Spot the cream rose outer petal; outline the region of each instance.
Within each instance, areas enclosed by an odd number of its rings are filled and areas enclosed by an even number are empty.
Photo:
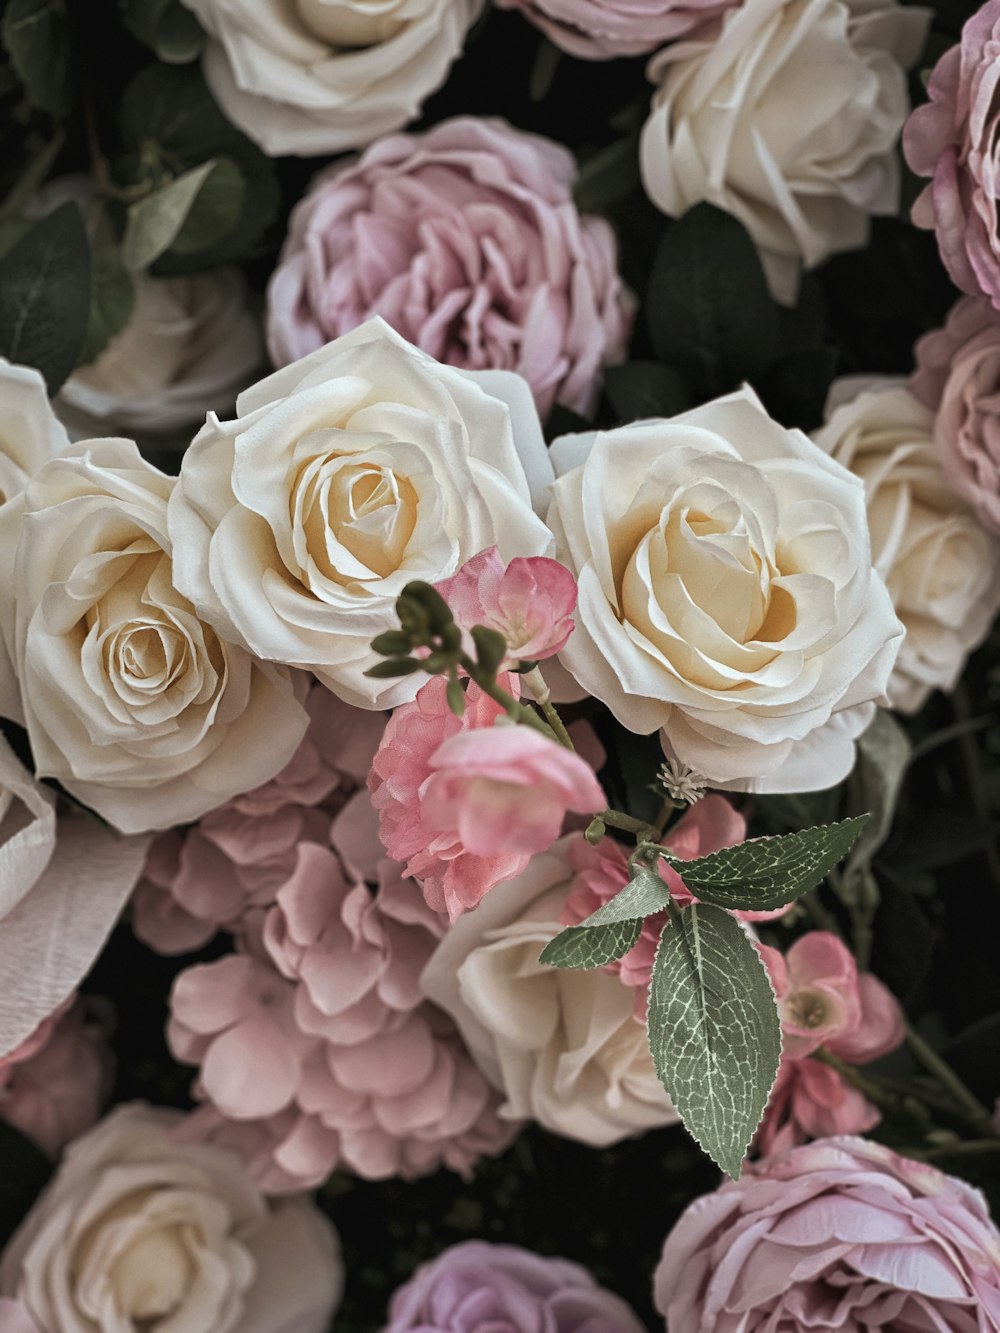
[[[166,504],[175,482],[142,460],[133,442],[107,439],[79,443],[42,468],[18,503],[12,587],[15,614],[0,623],[20,683],[25,721],[39,775],[56,777],[69,791],[125,833],[137,833],[187,822],[275,775],[291,757],[308,724],[299,681],[281,669],[256,661],[201,622],[173,582]],[[9,533],[8,514],[0,508],[0,536]]]
[[[563,437],[551,449],[557,474],[548,515],[560,557],[579,577],[577,628],[559,657],[578,683],[609,706],[624,726],[640,734],[660,729],[666,749],[718,786],[766,791],[820,789],[842,780],[853,762],[853,739],[872,717],[874,701],[883,698],[902,632],[884,584],[873,568],[861,482],[798,431],[784,429],[769,417],[752,391],[746,388],[675,418],[638,423],[601,434]]]
[[[371,637],[396,625],[395,600],[410,580],[440,581],[480,551],[497,544],[504,559],[551,553],[553,535],[532,510],[532,495],[540,499],[552,474],[530,390],[518,376],[501,372],[463,372],[441,366],[376,319],[261,381],[239,396],[235,421],[210,418],[185,455],[168,514],[177,585],[223,637],[242,644],[260,658],[310,669],[346,702],[365,708],[391,707],[414,697],[420,677],[385,682],[367,679],[363,672],[380,659],[370,650]]]

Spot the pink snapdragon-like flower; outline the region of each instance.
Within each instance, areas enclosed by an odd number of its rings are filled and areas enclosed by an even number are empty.
[[[1000,315],[986,298],[965,296],[952,307],[942,328],[922,336],[913,350],[918,366],[910,381],[911,392],[934,413],[934,448],[950,486],[972,507],[984,527],[1000,536]]]
[[[886,986],[870,973],[859,974],[853,955],[837,937],[828,931],[813,931],[798,939],[784,956],[777,950],[759,946],[778,998],[781,1015],[784,1052],[789,1059],[801,1059],[822,1046],[849,1063],[865,1064],[896,1048],[903,1041],[904,1029],[900,1006]]]
[[[499,8],[518,9],[560,49],[579,58],[598,60],[651,53],[732,7],[734,0],[497,0]]]
[[[998,220],[998,175],[1000,171],[996,103],[1000,72],[996,56],[1000,37],[1000,0],[988,0],[963,26],[960,42],[941,57],[927,82],[929,102],[913,110],[904,128],[903,147],[907,161],[915,173],[931,180],[914,205],[911,218],[918,227],[935,230],[943,262],[956,285],[967,294],[982,294],[1000,310],[1000,224]]]
[[[753,1328],[828,1330],[856,1328],[992,1333],[1000,1327],[1000,1239],[981,1194],[966,1183],[861,1138],[835,1136],[766,1160],[689,1206],[668,1237],[654,1280],[655,1303],[671,1330],[730,1333]]]
[[[754,1150],[762,1156],[771,1156],[814,1139],[839,1134],[864,1134],[881,1122],[880,1110],[835,1069],[816,1060],[783,1058],[765,1113],[754,1139]]]
[[[453,920],[477,905],[492,887],[522,872],[534,852],[545,850],[558,836],[567,810],[593,814],[605,807],[605,798],[593,772],[581,758],[525,725],[493,726],[502,710],[473,684],[468,687],[466,713],[458,720],[447,705],[445,680],[437,676],[424,685],[413,702],[397,709],[387,727],[369,777],[372,802],[380,817],[380,836],[390,856],[406,864],[406,873],[421,881],[427,903]]]
[[[607,220],[579,214],[571,196],[576,170],[572,155],[558,144],[495,119],[457,117],[420,134],[392,134],[379,139],[360,156],[322,171],[292,214],[289,236],[268,289],[268,345],[275,365],[287,365],[378,314],[409,341],[442,363],[464,369],[516,371],[529,383],[542,416],[557,402],[586,416],[597,402],[603,366],[624,360],[635,302],[618,278],[615,236]]]
[[[499,631],[506,639],[509,651],[504,663],[508,666],[520,661],[529,662],[551,658],[564,647],[574,627],[572,615],[577,599],[576,579],[559,561],[543,557],[515,558],[505,567],[497,546],[481,552],[465,563],[455,575],[434,585],[448,604],[457,623],[466,633],[477,624]]]

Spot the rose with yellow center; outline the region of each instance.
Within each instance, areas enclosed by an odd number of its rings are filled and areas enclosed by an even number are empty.
[[[557,475],[547,518],[557,537],[558,556],[580,580],[577,628],[560,657],[581,686],[606,703],[624,725],[637,733],[661,731],[665,749],[717,786],[775,791],[817,789],[841,781],[853,763],[853,739],[870,719],[874,700],[881,698],[902,634],[885,587],[872,565],[862,486],[799,431],[785,429],[769,417],[751,390],[745,389],[672,419],[641,422],[604,433],[563,437],[552,448]]]

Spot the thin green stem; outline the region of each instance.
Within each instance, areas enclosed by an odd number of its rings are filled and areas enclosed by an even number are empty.
[[[573,752],[575,747],[562,720],[552,702],[549,689],[537,665],[533,669],[524,673],[521,678],[530,692],[560,744]]]
[[[990,1139],[969,1140],[924,1150],[920,1155],[926,1160],[931,1162],[940,1158],[948,1158],[955,1155],[994,1155],[1000,1152],[1000,1138],[994,1137]]]
[[[65,131],[57,127],[51,140],[36,154],[32,158],[0,206],[0,220],[5,221],[20,216],[46,178],[60,151],[65,140]]]
[[[933,1123],[929,1115],[917,1098],[899,1096],[874,1079],[863,1074],[854,1066],[848,1064],[824,1048],[819,1048],[809,1057],[832,1068],[848,1083],[855,1087],[881,1109],[908,1114],[919,1121],[925,1129],[934,1129]]]
[[[941,1086],[945,1088],[964,1113],[970,1124],[974,1125],[986,1136],[996,1136],[989,1116],[984,1107],[955,1072],[907,1022],[905,1026],[906,1042],[915,1057]]]
[[[608,809],[600,813],[600,818],[605,824],[633,834],[644,841],[656,841],[656,829],[645,822],[620,811]]]

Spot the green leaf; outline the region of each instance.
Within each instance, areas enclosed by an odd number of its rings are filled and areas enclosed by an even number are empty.
[[[169,248],[176,255],[191,254],[208,249],[226,237],[238,223],[242,210],[246,192],[246,182],[242,170],[231,158],[216,158],[200,188],[178,234]]]
[[[661,877],[653,870],[646,867],[639,867],[630,880],[615,896],[580,923],[581,928],[599,927],[608,924],[639,919],[664,910],[670,902],[669,889]]]
[[[564,929],[547,944],[540,955],[540,961],[556,967],[594,969],[622,957],[638,941],[643,920],[634,918],[599,926],[574,926]]]
[[[659,359],[680,369],[698,393],[715,394],[734,388],[742,379],[753,381],[762,375],[778,351],[778,314],[766,284],[758,253],[746,230],[735,218],[708,204],[697,204],[670,228],[660,244],[648,285],[645,303],[651,340]]]
[[[131,279],[123,264],[118,247],[110,243],[91,246],[92,269],[91,273],[92,285],[90,312],[83,345],[79,357],[79,364],[88,365],[98,357],[112,339],[125,328],[134,310],[135,294]]]
[[[482,625],[474,625],[470,632],[476,651],[478,665],[485,671],[494,676],[506,656],[508,646],[505,637],[497,631]]]
[[[202,186],[215,166],[215,162],[211,160],[184,173],[130,206],[122,246],[122,258],[126,268],[133,273],[147,268],[172,245],[183,225]]]
[[[71,108],[75,91],[75,83],[72,75],[71,52],[66,13],[65,0],[8,0],[0,29],[0,38],[31,105],[55,117],[65,116]]]
[[[641,182],[639,159],[639,134],[638,130],[591,154],[581,165],[573,189],[574,200],[580,212],[606,212],[630,194]]]
[[[768,910],[785,905],[818,884],[851,848],[869,819],[867,813],[832,824],[779,835],[754,839],[693,860],[685,861],[665,851],[659,854],[681,875],[686,887],[700,900],[730,910]]]
[[[775,997],[765,968],[753,944],[738,922],[720,907],[696,903],[683,911],[661,935],[652,973],[647,1023],[649,1044],[655,1070],[690,1133],[717,1164],[734,1179],[738,1179],[743,1158],[764,1111],[777,1073],[781,1050],[781,1032]]]
[[[888,710],[879,709],[870,725],[858,738],[856,764],[849,781],[849,800],[854,809],[870,811],[872,817],[853,847],[841,881],[840,895],[847,904],[856,900],[860,883],[874,856],[888,836],[892,825],[903,779],[910,760],[911,746],[906,733]]]
[[[675,368],[650,361],[635,361],[624,365],[606,368],[604,379],[604,391],[618,419],[626,424],[636,420],[653,417],[671,417],[691,407],[691,400],[683,379]]]
[[[203,49],[206,35],[193,13],[184,7],[179,0],[121,0],[122,16],[125,27],[156,54],[159,59],[171,64],[182,64],[196,59]]]
[[[43,374],[50,394],[54,394],[77,365],[89,318],[91,299],[91,257],[82,215],[75,203],[67,202],[34,225],[0,260],[0,354],[12,361],[35,367]]]

